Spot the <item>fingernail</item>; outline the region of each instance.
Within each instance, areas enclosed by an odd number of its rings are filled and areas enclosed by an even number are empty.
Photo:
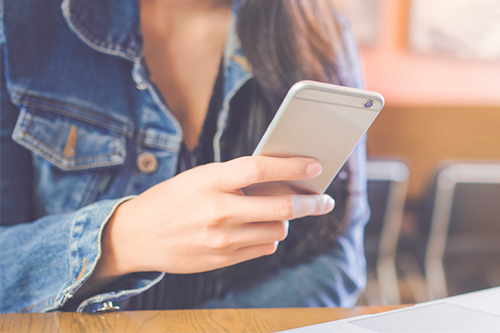
[[[322,170],[322,165],[319,163],[312,163],[308,165],[306,171],[306,176],[309,178],[313,178],[321,174]]]
[[[284,224],[286,231],[286,235],[288,235],[289,229],[289,220],[285,220],[284,222],[285,226]]]
[[[327,213],[333,210],[335,206],[335,200],[330,196],[325,194],[324,196],[323,194],[323,198],[325,206],[324,205],[326,214]]]

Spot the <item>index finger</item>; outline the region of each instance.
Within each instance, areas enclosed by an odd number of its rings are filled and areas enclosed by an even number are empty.
[[[226,162],[220,164],[220,168],[214,176],[214,181],[218,182],[222,189],[227,191],[243,188],[253,184],[274,181],[302,180],[303,179],[313,178],[319,175],[322,170],[322,166],[316,159],[305,157],[279,157],[257,156],[249,156],[239,158]]]

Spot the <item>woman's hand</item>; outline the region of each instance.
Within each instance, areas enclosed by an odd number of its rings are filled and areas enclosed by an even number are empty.
[[[310,215],[321,215],[333,210],[334,202],[330,196],[322,195],[245,196],[241,189],[251,184],[281,180],[298,180],[316,177],[321,173],[321,165],[314,159],[304,158],[243,157],[224,163],[214,163],[197,167],[182,173],[149,189],[137,197],[120,205],[106,227],[103,238],[103,255],[96,271],[97,275],[107,277],[142,271],[162,271],[170,273],[192,273],[208,271],[274,253],[280,241],[286,238],[288,230],[288,220]]]

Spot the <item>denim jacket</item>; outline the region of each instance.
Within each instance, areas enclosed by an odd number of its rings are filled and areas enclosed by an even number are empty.
[[[182,137],[181,128],[149,77],[143,56],[137,1],[98,0],[0,0],[1,84],[1,169],[0,312],[42,312],[60,309],[91,275],[101,255],[101,235],[106,223],[120,203],[175,175]],[[213,307],[234,306],[273,306],[271,300],[266,304],[248,302],[276,287],[278,282],[289,287],[298,276],[302,276],[301,286],[303,297],[287,306],[351,306],[365,283],[365,265],[362,242],[363,229],[367,219],[364,167],[365,151],[362,143],[348,161],[356,166],[352,191],[358,194],[350,210],[350,225],[337,241],[339,246],[309,263],[293,267],[262,283],[253,290],[229,293],[226,304],[214,302]],[[220,162],[221,144],[233,96],[253,76],[240,47],[233,27],[225,48],[223,70],[223,105],[218,117],[217,132],[214,141],[214,160]],[[108,301],[117,302],[147,290],[162,278],[163,273],[146,272],[128,275],[116,289],[88,298],[78,307],[78,311],[94,311]],[[307,289],[319,284],[324,284],[328,298]]]

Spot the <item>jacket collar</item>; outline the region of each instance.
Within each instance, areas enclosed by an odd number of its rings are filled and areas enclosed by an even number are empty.
[[[143,62],[142,38],[140,27],[139,5],[138,0],[63,0],[62,7],[63,15],[69,27],[78,38],[84,43],[97,51],[127,59],[135,63],[133,73],[138,73],[137,69],[142,67]],[[253,76],[251,67],[242,51],[239,39],[236,32],[236,22],[239,0],[233,0],[232,7],[232,18],[230,22],[226,44],[223,56],[224,60],[223,69],[224,80],[223,89],[223,106],[217,121],[217,130],[214,140],[214,155],[215,161],[221,161],[220,141],[227,124],[231,100],[242,86]]]
[[[134,61],[141,57],[142,51],[142,39],[140,31],[138,1],[89,0],[63,0],[62,7],[64,17],[70,29],[87,45],[101,52],[122,57]]]
[[[137,0],[118,1],[104,0],[63,0],[62,7],[64,17],[69,27],[77,37],[90,47],[101,52],[122,57],[135,62],[142,58],[142,36],[140,30],[139,5]],[[233,16],[224,53],[225,67],[231,66],[243,75],[248,74],[251,70],[247,60],[242,53],[238,37],[236,33],[235,23],[240,0],[233,0],[232,7]]]
[[[121,57],[137,63],[141,61],[143,55],[142,46],[142,37],[140,29],[139,4],[137,0],[116,1],[112,0],[63,0],[62,9],[64,17],[69,27],[80,40],[90,47],[100,52]],[[236,32],[236,19],[240,0],[233,0],[232,7],[232,19],[230,23],[227,41],[224,53],[224,100],[227,107],[230,100],[235,93],[252,75],[252,70],[242,52],[239,39]]]

